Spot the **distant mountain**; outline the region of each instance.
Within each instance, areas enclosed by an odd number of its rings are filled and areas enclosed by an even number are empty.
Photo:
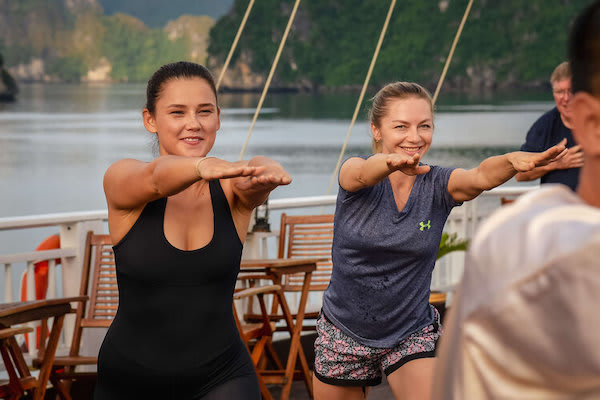
[[[218,76],[250,0],[0,0],[0,52],[4,57],[5,67],[17,81],[145,81],[156,68],[164,63],[184,59],[205,64]],[[593,0],[478,0],[474,4],[447,75],[444,88],[468,91],[547,85],[552,69],[565,59],[566,37],[572,18]],[[301,3],[272,82],[272,88],[323,90],[361,86],[366,73],[389,6],[389,0],[314,0]],[[374,87],[393,80],[417,81],[431,89],[435,88],[466,5],[466,0],[404,0],[396,4],[371,80]],[[295,0],[257,0],[222,84],[222,88],[262,90]]]
[[[17,81],[42,81],[46,82],[61,81],[146,81],[157,67],[166,63],[181,60],[186,60],[202,63],[206,62],[209,32],[215,22],[212,17],[205,15],[182,15],[190,9],[178,8],[179,14],[159,28],[150,28],[137,17],[119,12],[106,16],[99,0],[0,0],[0,53],[4,56],[5,66]],[[168,4],[172,6],[178,1],[172,0]]]
[[[474,3],[447,74],[444,88],[469,91],[491,90],[507,87],[548,85],[552,69],[566,58],[566,39],[570,25],[575,15],[593,0],[479,0]],[[295,86],[319,89],[361,85],[367,72],[390,2],[381,0],[302,1],[273,79],[273,86]],[[468,0],[405,0],[397,2],[371,80],[371,85],[380,86],[392,80],[416,81],[435,89]],[[224,82],[224,87],[251,86],[261,88],[270,68],[293,5],[294,0],[263,0],[256,1]],[[210,35],[208,66],[215,72],[222,66],[249,0],[235,0],[232,10],[218,20]]]
[[[170,0],[166,1],[162,0],[97,0],[103,8],[106,15],[112,15],[116,13],[124,13],[135,17],[141,20],[150,28],[163,28],[170,20],[174,20],[185,14],[190,15],[206,15],[211,17],[216,20],[227,13],[233,4],[234,0]]]

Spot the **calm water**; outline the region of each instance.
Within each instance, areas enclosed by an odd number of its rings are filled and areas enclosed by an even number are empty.
[[[109,165],[120,158],[129,157],[145,160],[153,159],[151,135],[144,130],[140,113],[144,100],[144,86],[136,84],[100,85],[47,85],[33,84],[22,86],[18,101],[13,104],[0,104],[0,217],[74,211],[105,209],[105,202],[102,189],[102,176]],[[294,178],[292,185],[277,189],[271,198],[325,195],[353,112],[358,93],[314,95],[278,94],[268,96],[249,143],[245,158],[260,154],[267,155],[281,162]],[[550,92],[522,94],[510,93],[488,97],[453,97],[443,94],[439,101],[433,147],[423,161],[446,166],[473,167],[487,156],[519,148],[530,125],[545,111],[552,107]],[[256,94],[227,94],[221,96],[222,124],[212,155],[236,161],[246,137],[258,98]],[[0,253],[29,251],[53,229],[12,233],[0,232]],[[363,112],[352,133],[346,155],[367,154],[370,148],[369,130]]]

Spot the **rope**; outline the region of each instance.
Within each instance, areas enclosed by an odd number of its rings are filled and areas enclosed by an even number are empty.
[[[255,1],[256,0],[250,0],[246,11],[233,42],[232,47],[231,47],[225,62],[220,72],[216,85],[216,89],[218,90],[223,77],[227,69],[233,54],[237,46],[239,39],[244,28],[249,15]]]
[[[246,139],[239,156],[239,160],[241,160],[244,154],[258,116],[262,107],[263,102],[265,98],[280,57],[282,51],[286,41],[290,29],[295,17],[296,13],[301,0],[296,0],[288,21],[288,23],[285,30],[276,55],[272,65],[266,82],[264,87],[249,130]]]
[[[397,0],[392,0],[384,24],[374,53],[358,100],[354,112],[351,123],[348,129],[344,143],[335,168],[332,175],[327,193],[329,195],[331,191],[334,181],[340,167],[342,159],[346,149],[350,136],[352,130],[358,115],[369,81],[385,35],[387,30],[396,1]]]
[[[470,0],[468,4],[451,47],[449,54],[444,67],[434,94],[433,96],[432,103],[435,104],[445,77],[459,39],[473,3],[473,0]]]

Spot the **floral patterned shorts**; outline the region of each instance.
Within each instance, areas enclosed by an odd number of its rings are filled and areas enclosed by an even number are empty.
[[[321,381],[325,383],[340,386],[374,386],[380,384],[382,379],[382,370],[387,376],[409,361],[416,359],[434,357],[437,341],[442,331],[439,312],[432,306],[434,314],[434,323],[412,334],[393,348],[376,348],[363,345],[344,333],[327,319],[322,312],[317,322],[317,330],[318,336],[315,342],[315,357],[314,374]]]

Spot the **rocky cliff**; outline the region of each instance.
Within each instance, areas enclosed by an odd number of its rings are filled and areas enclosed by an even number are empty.
[[[0,48],[10,72],[19,80],[54,81],[144,81],[160,64],[182,59],[205,63],[218,76],[248,3],[248,0],[235,0],[230,12],[215,23],[211,18],[183,15],[169,22],[162,28],[150,28],[139,19],[119,12],[106,16],[98,0],[0,0]],[[505,87],[547,85],[552,69],[565,58],[566,36],[573,17],[593,0],[480,0],[475,2],[448,72],[444,88],[469,91],[492,90]],[[360,87],[365,76],[390,3],[383,0],[326,0],[301,3],[272,83],[273,88],[317,89],[330,90]],[[418,81],[431,89],[435,88],[466,5],[466,0],[405,0],[397,3],[371,79],[372,86],[378,87],[392,80]],[[290,0],[261,0],[255,4],[223,84],[225,88],[261,90],[272,63],[294,2]],[[169,2],[155,3],[158,14],[173,5]],[[181,15],[186,13],[185,7],[179,7]]]
[[[214,19],[204,16],[183,16],[167,25],[164,29],[150,29],[139,19],[119,13],[106,17],[97,0],[0,0],[0,50],[5,56],[6,66],[17,80],[50,82],[55,81],[145,81],[157,67],[167,62],[186,59],[202,63],[206,61],[209,31],[214,24]]]
[[[463,31],[445,81],[445,90],[478,91],[505,88],[547,85],[553,68],[565,59],[566,39],[571,21],[591,0],[480,0],[475,2]],[[348,87],[360,87],[365,76],[388,10],[389,2],[377,0],[330,0],[301,3],[273,82],[274,85],[333,90]],[[377,87],[393,80],[417,81],[432,89],[436,86],[468,0],[405,0],[396,4],[371,80],[372,85]],[[293,0],[263,0],[255,4],[240,42],[229,79],[233,85],[256,81],[267,74],[288,19]],[[224,60],[247,5],[247,0],[236,0],[229,14],[220,19],[211,32],[208,63],[217,70]]]
[[[188,60],[202,64],[206,63],[208,53],[207,51],[210,31],[215,24],[214,18],[206,16],[197,16],[183,15],[176,20],[170,21],[163,30],[168,36],[169,40],[173,41],[177,40],[184,39],[186,43],[186,54]]]

